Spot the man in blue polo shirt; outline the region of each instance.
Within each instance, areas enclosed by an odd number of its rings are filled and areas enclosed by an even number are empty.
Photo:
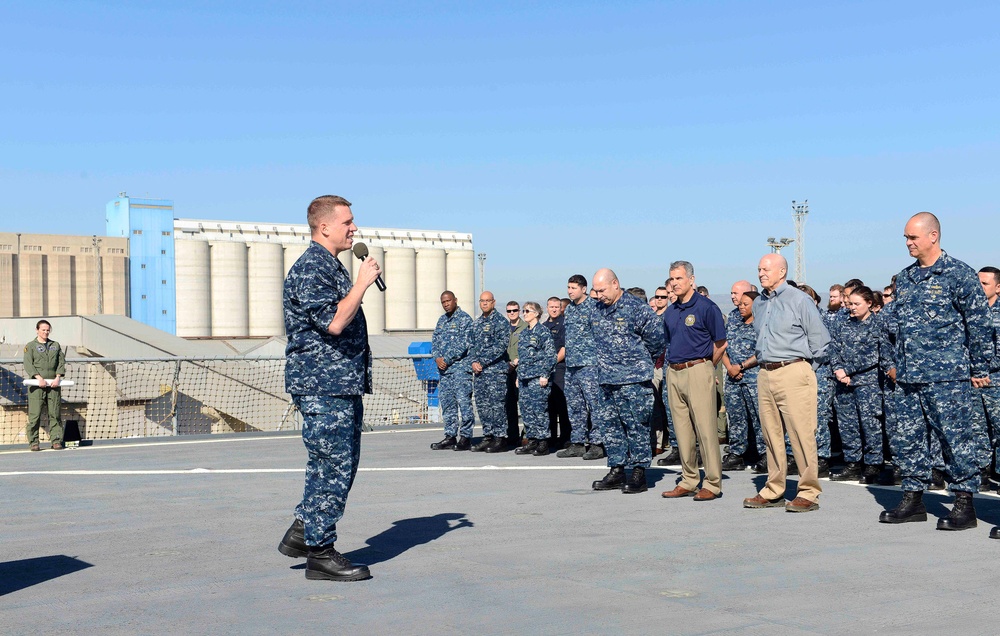
[[[707,298],[696,292],[693,265],[685,260],[671,263],[668,282],[677,296],[677,301],[664,311],[663,318],[668,353],[666,382],[669,403],[681,459],[682,479],[673,490],[662,493],[665,498],[693,496],[696,501],[714,500],[721,495],[721,455],[718,437],[715,389],[715,366],[720,361],[726,346],[726,331],[721,309]],[[705,470],[704,481],[699,490],[700,474],[697,459],[696,440],[700,448]]]

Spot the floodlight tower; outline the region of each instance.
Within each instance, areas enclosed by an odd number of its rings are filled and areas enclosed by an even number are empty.
[[[779,253],[785,247],[794,242],[794,239],[783,237],[777,240],[774,236],[767,239],[767,244],[771,249],[772,253]]]
[[[479,269],[479,273],[480,293],[486,290],[485,283],[485,264],[487,256],[485,252],[479,252],[477,255]]]
[[[809,212],[808,205],[808,199],[799,204],[793,199],[792,207],[796,236],[796,268],[795,281],[802,283],[806,282],[805,265],[804,230],[804,226],[806,218]]]

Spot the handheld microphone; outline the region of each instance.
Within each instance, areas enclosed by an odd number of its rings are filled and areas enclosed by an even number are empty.
[[[361,242],[356,242],[353,247],[353,252],[356,257],[362,261],[369,256],[369,250],[366,244]],[[375,282],[378,289],[383,292],[386,290],[386,286],[380,274],[378,276]]]

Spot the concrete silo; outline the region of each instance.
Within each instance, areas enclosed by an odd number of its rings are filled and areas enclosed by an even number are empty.
[[[248,301],[247,244],[242,242],[220,241],[211,243],[211,320],[213,337],[245,337],[249,335]]]
[[[64,252],[59,254],[50,254],[46,256],[46,270],[45,289],[47,300],[47,316],[66,316],[73,315],[73,297],[71,269],[72,257]]]
[[[443,312],[440,301],[440,294],[446,290],[446,255],[444,250],[431,248],[421,248],[416,251],[416,329],[434,329],[438,319]]]
[[[250,242],[247,247],[248,297],[248,332],[250,336],[259,336],[266,337],[284,334],[284,326],[282,300],[282,291],[284,276],[284,251],[280,243],[266,242]]]
[[[207,241],[193,240],[176,240],[175,245],[176,315],[176,335],[180,337],[208,337],[212,335],[212,318],[210,264],[210,246]]]
[[[446,268],[447,288],[455,294],[460,307],[472,316],[476,316],[478,308],[478,299],[475,295],[475,259],[473,250],[448,250],[446,258]]]
[[[302,243],[287,243],[283,245],[284,254],[283,259],[283,269],[284,277],[287,277],[288,272],[292,266],[305,251],[310,243],[304,242]]]
[[[414,248],[394,248],[385,248],[384,279],[387,287],[386,294],[385,329],[390,330],[414,330],[416,326],[416,256]]]
[[[45,316],[47,309],[44,302],[43,269],[43,258],[41,254],[27,254],[23,252],[30,246],[23,246],[17,261],[19,286],[18,284],[20,316],[25,317]]]

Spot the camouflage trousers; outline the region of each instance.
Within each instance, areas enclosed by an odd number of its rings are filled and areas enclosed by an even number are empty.
[[[998,441],[1000,434],[1000,384],[995,384],[1000,378],[991,381],[991,385],[983,388],[973,388],[972,423],[988,440],[990,444],[982,449],[979,458],[979,467],[984,468],[989,468],[997,451]],[[1000,468],[1000,461],[996,464]]]
[[[358,469],[363,415],[362,396],[292,396],[303,417],[302,438],[308,454],[303,497],[295,512],[295,517],[303,521],[305,541],[309,546],[331,546],[337,539],[336,525],[343,515],[347,499]]]
[[[979,483],[979,459],[982,445],[989,443],[976,427],[969,425],[972,404],[971,383],[967,380],[920,384],[899,383],[896,395],[896,412],[899,455],[896,459],[903,476],[903,490],[912,491],[922,490],[929,481],[934,460],[929,438],[940,441],[945,473],[949,476],[951,491],[977,492]]]
[[[439,402],[444,422],[444,432],[446,437],[453,437],[460,436],[466,438],[471,438],[473,434],[474,418],[472,403],[473,382],[471,373],[456,372],[442,375],[438,387]]]
[[[648,468],[651,462],[651,452],[649,424],[651,418],[653,405],[653,387],[650,381],[621,385],[602,385],[603,397],[608,407],[609,419],[602,423],[602,433],[609,467],[621,466],[627,468],[641,467]]]
[[[519,379],[519,393],[518,402],[525,428],[527,437],[534,440],[549,439],[549,427],[548,406],[549,396],[551,389],[550,385],[543,387],[539,385],[539,377],[529,379]]]
[[[499,372],[490,370],[473,376],[473,385],[475,397],[475,406],[482,424],[484,435],[503,438],[507,436],[507,425],[505,405],[507,390],[507,378],[506,369],[501,368]]]
[[[598,378],[598,368],[594,366],[568,367],[566,377],[566,397],[571,426],[570,442],[577,444],[605,444],[601,435],[602,425],[609,417]],[[588,419],[590,424],[588,429]]]
[[[755,437],[755,447],[759,457],[763,459],[766,455],[766,447],[760,423],[758,407],[758,395],[756,379],[745,382],[734,382],[727,380],[725,387],[725,403],[728,420],[729,452],[741,456],[746,454],[749,446],[749,432],[752,427]]]
[[[877,385],[846,386],[838,382],[835,394],[838,428],[841,436],[845,462],[863,462],[867,465],[880,465],[884,462],[882,429],[880,419],[882,403],[881,391]]]
[[[830,375],[828,365],[823,365],[816,371],[817,381],[817,431],[816,436],[818,457],[830,459],[831,453],[831,427],[833,423],[833,413],[834,385],[837,381]],[[790,442],[788,448],[790,455]]]

